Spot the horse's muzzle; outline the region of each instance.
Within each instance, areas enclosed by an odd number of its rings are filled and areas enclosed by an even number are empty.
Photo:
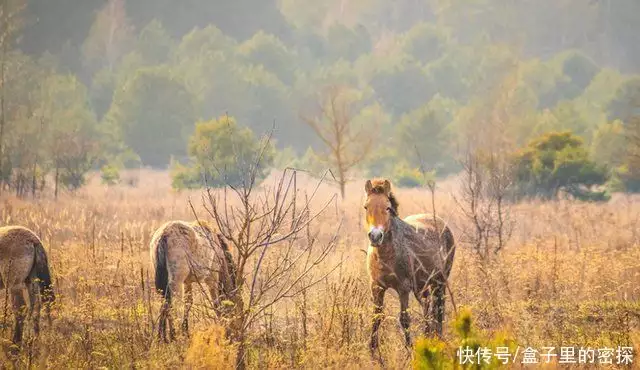
[[[376,246],[381,244],[384,238],[384,232],[383,230],[378,228],[373,228],[368,234],[369,239],[372,245]]]

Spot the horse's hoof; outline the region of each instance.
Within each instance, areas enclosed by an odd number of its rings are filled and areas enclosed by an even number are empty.
[[[14,343],[12,343],[9,347],[8,351],[10,356],[14,358],[18,356],[20,352],[20,346]]]

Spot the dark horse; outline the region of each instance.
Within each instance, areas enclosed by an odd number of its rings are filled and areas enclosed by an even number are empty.
[[[50,323],[49,306],[55,298],[51,285],[51,277],[46,253],[40,240],[31,230],[21,226],[6,226],[0,228],[0,289],[4,290],[9,293],[15,318],[15,324],[13,332],[13,343],[19,348],[22,340],[24,321],[26,317],[26,302],[24,298],[24,293],[27,289],[30,304],[29,313],[33,320],[34,332],[37,336],[39,332],[39,318],[42,301],[45,305],[48,320]]]
[[[455,249],[453,234],[443,220],[428,214],[416,214],[401,220],[398,215],[398,203],[391,190],[391,183],[385,179],[367,180],[365,185],[366,197],[365,205],[368,236],[370,243],[367,254],[367,266],[370,277],[372,297],[375,307],[370,346],[372,353],[378,346],[378,330],[380,325],[385,292],[389,287],[398,293],[401,307],[400,322],[404,332],[407,346],[412,345],[409,332],[410,318],[407,311],[411,292],[421,304],[426,323],[425,334],[430,335],[434,333],[441,335],[444,316],[446,282],[449,276],[453,262]]]

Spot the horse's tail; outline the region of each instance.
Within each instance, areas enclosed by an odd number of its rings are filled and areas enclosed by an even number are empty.
[[[160,291],[168,302],[171,298],[171,294],[170,289],[168,289],[168,272],[167,256],[168,244],[166,235],[162,235],[156,246],[155,265],[155,286],[156,290]]]
[[[52,287],[51,276],[47,256],[44,248],[41,242],[34,243],[34,261],[31,272],[31,276],[37,279],[40,293],[43,303],[52,303],[55,299],[55,295]]]
[[[445,274],[448,279],[448,277],[452,268],[455,254],[455,239],[452,231],[449,226],[445,226],[445,227],[442,233],[442,236],[444,244],[446,256],[445,261]]]

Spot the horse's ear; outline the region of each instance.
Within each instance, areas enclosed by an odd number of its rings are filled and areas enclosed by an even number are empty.
[[[365,184],[365,190],[367,194],[370,194],[372,192],[373,188],[373,186],[371,180],[367,180]]]
[[[391,182],[390,184],[389,180],[385,179],[383,184],[384,192],[385,194],[389,195],[391,192]]]

